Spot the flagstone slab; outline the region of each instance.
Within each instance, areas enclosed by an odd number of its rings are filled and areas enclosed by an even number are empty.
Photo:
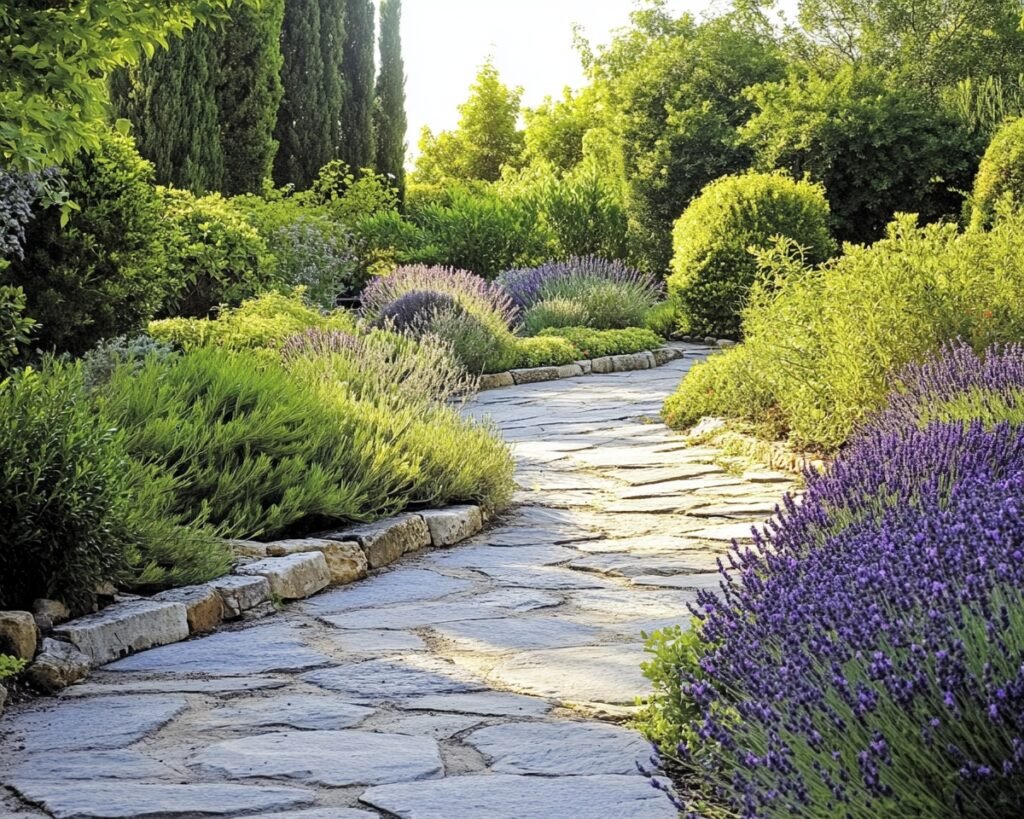
[[[100,695],[117,695],[167,693],[186,693],[215,695],[229,695],[284,687],[288,683],[280,678],[254,676],[242,678],[188,679],[125,679],[123,674],[104,674],[90,682],[70,687],[62,692],[62,697],[80,697]]]
[[[380,629],[354,629],[331,632],[328,636],[331,642],[335,644],[343,651],[350,654],[372,654],[417,652],[427,650],[427,646],[421,637],[412,632]]]
[[[55,781],[66,780],[71,781],[111,779],[120,780],[165,779],[179,775],[175,770],[135,750],[94,750],[88,751],[54,752],[38,753],[11,760],[5,760],[0,766],[0,781],[23,781],[32,780]]]
[[[351,730],[337,731],[294,731],[271,733],[213,744],[194,756],[190,764],[201,773],[235,780],[256,779],[282,779],[329,787],[341,787],[357,785],[376,785],[441,777],[443,768],[437,743],[429,738]]]
[[[610,582],[585,573],[574,572],[570,570],[552,567],[538,566],[533,568],[521,566],[496,567],[482,567],[481,571],[501,585],[534,589],[559,590],[608,588]]]
[[[608,639],[608,633],[597,627],[575,623],[564,619],[558,620],[540,615],[531,617],[520,617],[491,620],[464,621],[440,625],[434,629],[435,634],[451,644],[456,651],[490,654],[500,654],[523,650],[597,644]]]
[[[474,681],[456,667],[434,662],[433,668],[419,668],[409,663],[396,660],[372,660],[304,674],[301,679],[318,687],[334,692],[352,702],[363,703],[378,703],[427,694],[458,693],[482,690],[484,686]]]
[[[551,545],[508,547],[481,545],[472,545],[442,553],[434,553],[423,559],[426,564],[444,568],[493,568],[517,566],[527,566],[531,567],[553,565],[567,562],[579,556],[578,552],[570,548]]]
[[[343,613],[359,609],[376,608],[404,602],[437,599],[472,588],[471,581],[451,577],[425,570],[402,566],[367,579],[357,584],[323,594],[298,606],[299,610],[315,616]]]
[[[408,699],[398,705],[403,709],[460,713],[488,716],[537,717],[547,714],[551,709],[551,705],[543,700],[532,697],[493,691],[485,691],[476,693],[429,695]]]
[[[473,732],[464,739],[487,758],[490,769],[496,773],[554,776],[579,776],[601,774],[636,774],[638,763],[648,766],[652,751],[650,744],[634,731],[612,725],[578,722],[524,722],[489,726]]]
[[[200,725],[205,728],[242,730],[288,728],[323,731],[349,728],[359,724],[374,713],[373,709],[344,702],[329,696],[305,694],[276,694],[268,697],[257,697],[234,701],[206,713],[200,720]]]
[[[677,812],[665,796],[653,788],[644,777],[614,775],[551,778],[509,775],[487,775],[483,776],[459,776],[428,782],[382,786],[369,789],[359,798],[365,803],[404,819],[556,819],[675,819]]]

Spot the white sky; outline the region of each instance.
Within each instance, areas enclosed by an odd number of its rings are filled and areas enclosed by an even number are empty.
[[[572,44],[572,25],[579,22],[593,45],[608,42],[612,31],[626,24],[635,0],[435,0],[403,0],[402,38],[407,80],[406,87],[409,148],[414,154],[422,126],[429,125],[435,132],[454,128],[458,119],[457,106],[464,101],[479,66],[491,55],[505,84],[524,87],[524,105],[534,106],[546,96],[559,96],[566,85],[578,87],[584,84],[583,72]],[[712,6],[708,0],[669,0],[669,7],[675,14],[690,11],[699,15]]]

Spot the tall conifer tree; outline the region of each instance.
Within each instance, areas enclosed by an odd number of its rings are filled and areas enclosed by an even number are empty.
[[[382,0],[380,11],[379,39],[380,67],[377,79],[374,129],[376,144],[376,167],[379,172],[390,175],[399,191],[400,200],[404,199],[407,118],[405,108],[405,76],[401,45],[401,0]]]
[[[322,82],[324,106],[323,116],[328,120],[329,127],[324,164],[329,161],[340,157],[344,138],[344,128],[343,117],[348,113],[345,107],[348,94],[343,62],[345,53],[348,20],[346,16],[346,0],[319,0],[320,10],[320,38],[319,43],[323,64]]]
[[[342,143],[339,157],[354,170],[373,166],[375,150],[373,131],[373,116],[375,93],[375,20],[373,0],[345,0],[346,37],[342,60],[342,72],[346,93],[342,121]]]

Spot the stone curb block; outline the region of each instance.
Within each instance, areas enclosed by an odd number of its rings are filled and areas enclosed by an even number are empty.
[[[481,509],[476,506],[466,505],[422,512],[421,515],[425,521],[430,532],[432,543],[435,547],[447,547],[462,541],[478,533],[483,527],[483,517]]]
[[[302,553],[321,552],[326,560],[331,585],[344,585],[366,577],[369,568],[366,555],[356,541],[338,541],[315,538],[305,538],[274,542],[266,544],[267,552],[272,558]]]
[[[614,365],[611,357],[601,357],[592,360],[592,374],[608,374],[614,372]]]
[[[584,372],[582,366],[576,363],[564,365],[557,367],[559,380],[560,379],[584,376]]]
[[[87,677],[90,669],[90,658],[69,643],[45,637],[42,646],[42,651],[33,663],[26,670],[26,677],[30,682],[48,693],[55,693]]]
[[[54,631],[54,636],[72,643],[76,648],[89,657],[93,665],[102,665],[134,652],[183,640],[189,636],[187,609],[183,604],[140,599],[111,605],[97,613],[66,623]]]
[[[534,383],[557,380],[561,377],[559,373],[559,368],[555,367],[539,367],[535,368],[510,370],[510,373],[516,385]]]
[[[225,605],[220,593],[210,585],[194,585],[165,591],[153,596],[153,600],[182,603],[186,608],[188,625],[191,634],[199,634],[212,632],[219,626],[224,618]]]
[[[224,613],[225,619],[236,619],[251,611],[261,608],[270,602],[270,587],[268,581],[261,576],[227,575],[212,581],[208,584],[219,594],[224,605]]]
[[[25,660],[30,660],[35,656],[38,638],[37,631],[37,625],[32,613],[25,611],[1,611],[0,616],[0,653],[7,654]]]
[[[315,551],[268,558],[237,568],[240,574],[250,576],[261,576],[267,579],[271,594],[283,600],[294,600],[307,598],[326,587],[330,584],[330,575],[325,557],[322,552]]]
[[[369,567],[376,569],[394,562],[403,555],[432,545],[430,533],[426,523],[419,514],[403,514],[396,517],[359,527],[324,535],[325,539],[343,541],[354,541],[358,543],[366,555]]]
[[[481,375],[479,381],[479,390],[485,390],[493,389],[510,386],[513,386],[515,382],[510,372],[500,372],[502,373],[488,374]]]

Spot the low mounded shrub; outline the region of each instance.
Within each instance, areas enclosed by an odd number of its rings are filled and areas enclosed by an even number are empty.
[[[683,740],[678,749],[664,742],[661,752],[675,763],[684,809],[705,815],[708,801],[731,816],[845,816],[1012,817],[1024,811],[1024,687],[1020,659],[1024,636],[1024,556],[1021,551],[1024,436],[1019,409],[1024,392],[1024,356],[1018,346],[980,359],[962,348],[946,360],[902,373],[894,403],[857,436],[826,475],[810,474],[800,505],[790,501],[764,537],[729,560],[725,595],[700,592],[696,609],[702,646],[694,658],[673,650],[662,654],[683,670],[678,689],[662,685],[658,713],[686,723],[655,729],[662,738]],[[658,665],[658,679],[673,671],[668,663]]]
[[[580,358],[579,352],[571,342],[563,338],[538,336],[527,338],[516,338],[509,358],[502,362],[502,366],[496,368],[491,371],[499,371],[508,369],[556,366],[572,363]]]
[[[39,208],[24,227],[24,256],[15,253],[4,270],[0,268],[0,285],[22,287],[27,297],[26,315],[37,322],[34,343],[43,350],[81,354],[101,339],[140,330],[159,307],[171,286],[160,238],[162,230],[160,205],[152,183],[153,167],[139,156],[129,138],[112,133],[105,136],[97,153],[78,155],[63,171],[68,198],[78,206],[64,227],[59,203]]]
[[[996,217],[997,206],[1002,199],[1009,198],[1012,206],[1018,209],[1024,207],[1024,118],[1018,118],[1005,124],[997,130],[982,159],[975,182],[972,200],[973,207],[971,221],[973,227],[988,227]]]
[[[430,322],[441,312],[465,312],[454,297],[446,293],[426,290],[414,290],[403,295],[383,308],[378,321],[383,326],[391,327],[400,332],[410,332],[416,336],[429,331]]]
[[[353,331],[357,322],[352,315],[342,310],[326,313],[305,303],[303,290],[299,289],[290,294],[270,293],[244,301],[236,308],[223,308],[214,319],[173,318],[154,321],[149,324],[148,333],[155,339],[187,351],[208,345],[216,345],[231,349],[261,348],[276,347],[290,337],[308,329]]]
[[[505,271],[499,278],[499,283],[505,290],[521,313],[527,313],[542,302],[555,299],[575,302],[580,315],[585,313],[588,318],[587,325],[595,329],[613,329],[641,325],[646,314],[660,299],[660,288],[652,277],[630,268],[621,262],[591,257],[583,257],[547,263],[538,267]],[[531,319],[536,326],[540,323],[538,319]]]
[[[777,237],[787,237],[803,249],[806,260],[811,264],[827,260],[835,248],[829,232],[829,208],[823,189],[818,185],[794,180],[783,174],[746,173],[719,179],[707,186],[687,208],[674,226],[672,272],[668,279],[669,295],[678,308],[681,332],[697,335],[737,338],[741,333],[740,318],[758,274],[758,261],[752,250],[771,246]]]
[[[904,217],[890,226],[887,238],[869,247],[849,246],[845,255],[817,268],[807,268],[785,243],[763,256],[766,284],[755,289],[744,317],[744,343],[693,368],[666,404],[666,419],[677,429],[691,425],[707,414],[771,425],[771,432],[786,434],[799,446],[829,450],[842,446],[867,415],[883,405],[894,372],[959,337],[977,351],[994,343],[1016,341],[1024,336],[1024,242],[1024,215],[1016,214],[999,221],[992,230],[959,233],[953,225],[916,226],[913,217]]]
[[[554,297],[539,301],[528,308],[523,315],[522,322],[523,328],[527,335],[534,336],[549,328],[573,327],[588,326],[590,322],[590,314],[586,305],[572,298]]]
[[[542,332],[540,337],[555,337],[565,339],[576,348],[576,358],[588,359],[614,355],[634,353],[653,349],[662,346],[662,339],[656,334],[649,330],[641,328],[627,328],[619,330],[595,330],[585,327],[550,328]]]
[[[643,326],[656,333],[663,338],[670,338],[675,331],[677,320],[675,305],[670,301],[665,301],[657,304],[648,311],[644,318]]]

